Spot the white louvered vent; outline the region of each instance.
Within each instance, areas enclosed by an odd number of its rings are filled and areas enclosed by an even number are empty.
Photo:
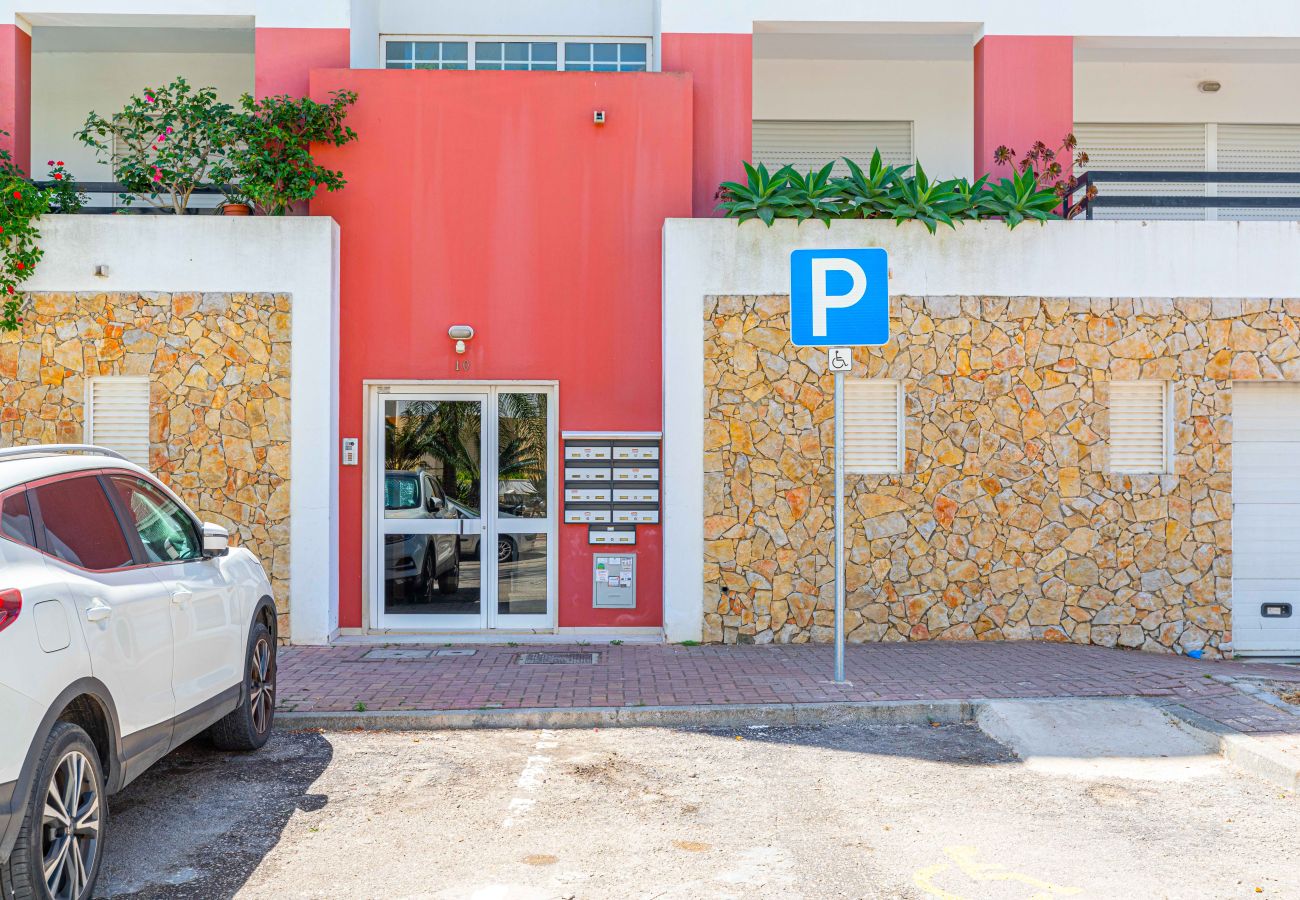
[[[1207,167],[1207,147],[1206,126],[1202,123],[1178,124],[1143,123],[1104,124],[1096,123],[1076,123],[1075,130],[1079,149],[1089,154],[1089,164],[1080,170],[1125,170],[1204,171]],[[1098,183],[1098,191],[1112,195],[1205,195],[1205,186],[1199,184],[1113,183]],[[1094,214],[1097,219],[1205,219],[1205,211],[1196,209],[1114,208],[1099,207]]]
[[[903,456],[903,405],[901,384],[896,381],[846,378],[844,383],[845,437],[845,471],[857,473],[889,473],[901,471]]]
[[[834,172],[838,175],[848,174],[841,158],[848,157],[865,169],[877,147],[885,163],[900,166],[913,164],[912,122],[903,121],[755,120],[753,124],[752,151],[754,164],[763,163],[771,172],[789,164],[801,172],[819,169],[829,162],[836,161]]]
[[[97,377],[89,380],[86,415],[86,441],[119,452],[133,462],[147,467],[149,460],[149,443],[150,387],[148,377]]]
[[[1218,125],[1217,168],[1222,171],[1300,172],[1300,125]],[[1300,185],[1263,184],[1257,185],[1218,185],[1221,196],[1300,196]],[[1217,217],[1224,220],[1291,220],[1300,218],[1300,209],[1293,208],[1273,209],[1242,209],[1221,209]]]
[[[1168,471],[1169,445],[1169,387],[1167,382],[1159,381],[1110,382],[1110,471],[1121,473],[1163,473]]]

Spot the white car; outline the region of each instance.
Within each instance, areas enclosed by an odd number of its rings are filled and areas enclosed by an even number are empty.
[[[106,796],[121,789],[167,752],[206,730],[219,748],[252,750],[266,743],[273,721],[276,665],[276,619],[270,584],[257,558],[245,548],[229,548],[225,529],[200,522],[178,498],[141,468],[108,450],[79,445],[0,449],[0,898],[78,900],[90,897],[101,862],[107,823]]]

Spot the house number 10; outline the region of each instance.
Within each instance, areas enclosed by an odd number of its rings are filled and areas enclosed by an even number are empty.
[[[468,372],[471,366],[469,360],[456,360],[454,363],[454,371],[461,372]]]

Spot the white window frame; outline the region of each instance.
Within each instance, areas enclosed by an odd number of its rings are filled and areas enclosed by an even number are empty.
[[[901,380],[876,378],[846,378],[844,387],[846,394],[845,401],[847,418],[847,394],[850,384],[867,383],[892,386],[895,392],[895,420],[896,436],[895,459],[892,466],[881,467],[853,466],[848,461],[846,452],[845,470],[846,474],[866,474],[870,475],[891,474],[901,474],[904,470],[906,455],[906,423],[904,386]],[[845,441],[847,446],[850,439],[848,421],[845,425]]]
[[[1174,440],[1173,417],[1173,385],[1171,381],[1156,379],[1109,381],[1109,392],[1107,404],[1108,428],[1107,455],[1107,470],[1114,474],[1133,475],[1170,474],[1173,470],[1173,448]],[[1140,385],[1161,385],[1162,418],[1160,431],[1162,442],[1160,468],[1155,470],[1144,468],[1117,468],[1114,464],[1114,452],[1115,442],[1113,422],[1115,394],[1115,386],[1128,387]]]
[[[392,42],[467,42],[467,70],[475,71],[475,46],[476,42],[493,43],[555,43],[557,48],[556,71],[565,71],[565,45],[570,42],[577,43],[639,43],[646,47],[646,72],[657,71],[653,39],[645,36],[581,35],[461,35],[439,34],[385,34],[380,36],[379,60],[380,68],[387,70],[387,43]],[[390,71],[413,71],[409,69],[394,69]],[[626,72],[610,74],[636,74]],[[494,69],[478,71],[501,71]],[[589,71],[584,69],[568,71]]]
[[[132,459],[131,461],[148,467],[148,457],[152,447],[151,435],[152,431],[151,385],[149,376],[94,376],[86,379],[83,409],[83,430],[87,444],[95,444],[94,423],[94,389],[96,384],[109,383],[144,385],[146,398],[145,403],[145,460]]]

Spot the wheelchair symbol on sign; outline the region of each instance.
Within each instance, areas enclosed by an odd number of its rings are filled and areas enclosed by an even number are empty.
[[[828,368],[833,372],[846,372],[851,371],[853,362],[851,349],[846,347],[834,347],[828,349]]]

